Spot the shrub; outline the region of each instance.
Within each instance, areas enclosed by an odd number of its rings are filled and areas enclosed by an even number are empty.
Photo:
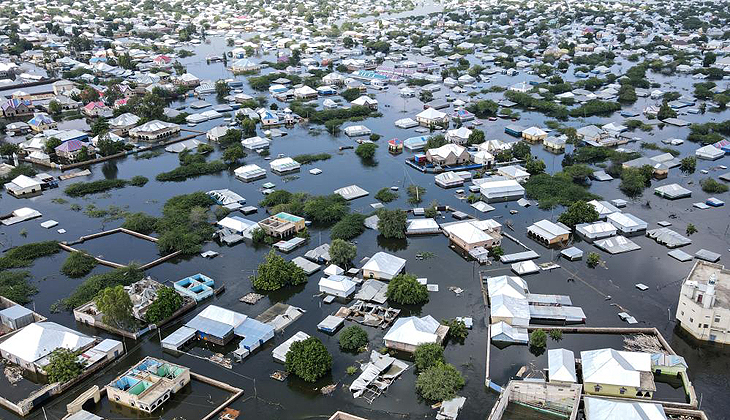
[[[148,234],[154,232],[156,224],[158,219],[152,216],[142,212],[130,214],[125,218],[125,221],[122,225],[123,228],[131,230],[140,233],[144,234]]]
[[[26,267],[32,264],[35,259],[42,257],[51,255],[59,252],[60,248],[56,241],[47,241],[41,242],[31,243],[19,246],[6,251],[2,257],[0,257],[0,269],[6,269]]]
[[[130,185],[138,187],[141,187],[148,183],[149,179],[143,176],[138,175],[133,177],[132,177],[129,182]]]
[[[38,292],[37,288],[29,283],[28,278],[30,277],[30,273],[26,271],[11,271],[5,270],[0,272],[0,296],[3,296],[21,305],[26,304],[30,302],[30,297]]]
[[[386,187],[381,189],[376,193],[374,197],[378,200],[382,202],[387,203],[391,202],[395,200],[399,197],[398,193]]]
[[[189,178],[220,172],[226,169],[227,167],[225,163],[219,160],[208,162],[204,162],[192,163],[180,166],[168,172],[162,172],[156,176],[156,180],[161,182],[172,181],[183,181]]]
[[[700,181],[701,188],[704,192],[709,193],[715,194],[727,192],[729,188],[728,186],[719,182],[712,178],[705,178]]]
[[[347,351],[358,351],[368,344],[368,335],[364,329],[356,325],[352,325],[343,329],[339,337],[339,343],[340,349]]]
[[[452,319],[448,320],[443,320],[441,324],[448,326],[449,328],[447,337],[455,340],[461,342],[467,337],[469,332],[464,321],[456,319]]]
[[[133,308],[133,304],[129,295],[122,285],[115,285],[101,290],[95,299],[96,306],[103,315],[103,323],[119,328],[127,329],[134,325]]]
[[[416,379],[416,390],[424,399],[434,401],[441,401],[453,398],[458,390],[464,386],[465,382],[460,372],[451,364],[439,363],[421,372]]]
[[[318,338],[314,337],[310,337],[304,340],[296,342],[292,344],[289,351],[286,355],[286,370],[307,382],[314,382],[331,370],[332,358],[326,348]]]
[[[531,348],[536,349],[545,349],[547,342],[547,335],[544,330],[538,329],[533,331],[530,335],[530,340],[529,344]]]
[[[594,252],[590,252],[592,253],[589,253],[586,260],[587,264],[590,268],[595,268],[600,262],[600,255]]]
[[[552,340],[557,341],[558,341],[562,340],[563,336],[563,334],[561,330],[557,329],[552,329],[550,330],[549,330],[548,334]]]
[[[600,216],[594,207],[584,201],[576,201],[564,212],[559,216],[558,221],[572,228],[581,223],[591,223],[597,221]]]
[[[399,304],[410,305],[422,304],[428,302],[429,296],[426,286],[419,283],[414,275],[404,273],[393,277],[388,284],[386,295],[389,300]]]
[[[64,193],[69,196],[74,197],[80,197],[86,195],[108,191],[112,189],[124,188],[128,182],[122,179],[105,179],[101,180],[88,182],[80,182],[72,184],[65,188]]]
[[[65,261],[60,271],[67,276],[73,278],[79,278],[85,276],[90,273],[97,264],[97,260],[89,254],[82,252],[72,252]]]
[[[363,143],[358,146],[355,152],[361,159],[366,160],[372,160],[374,157],[377,148],[377,144],[373,143]]]
[[[327,153],[321,153],[317,154],[304,154],[298,155],[293,157],[294,160],[302,165],[303,165],[323,160],[327,160],[331,158],[331,155]]]
[[[690,236],[698,231],[694,224],[690,224],[692,223],[688,224],[685,231],[688,236]]]
[[[358,367],[354,366],[348,366],[346,369],[346,373],[349,375],[353,375],[357,373],[358,371]]]
[[[144,276],[144,272],[134,265],[129,266],[112,270],[108,272],[94,275],[90,277],[80,284],[70,296],[62,300],[61,305],[67,309],[73,309],[94,299],[103,290],[109,287],[113,287],[118,285],[127,286],[137,281],[141,280]]]
[[[444,349],[440,344],[434,343],[426,343],[417,346],[414,355],[415,365],[418,371],[423,371],[437,364],[444,362]]]

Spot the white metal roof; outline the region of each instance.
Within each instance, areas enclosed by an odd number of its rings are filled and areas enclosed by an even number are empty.
[[[612,420],[616,419],[627,420],[666,420],[667,418],[662,405],[657,403],[637,401],[621,401],[590,397],[584,398],[586,420]]]
[[[390,254],[381,251],[375,254],[364,264],[363,269],[382,273],[389,275],[396,275],[405,266],[406,260]]]
[[[416,346],[420,344],[437,342],[438,338],[436,332],[440,324],[432,316],[428,315],[421,318],[415,316],[397,319],[393,325],[384,337],[384,340],[407,344]]]
[[[56,323],[52,322],[39,322],[28,325],[0,344],[0,350],[28,362],[34,362],[46,356],[58,348],[64,348],[72,350],[77,350],[93,342],[93,338]]]
[[[581,352],[582,371],[584,383],[592,383],[621,386],[640,387],[640,372],[651,372],[651,354],[647,353],[619,351],[608,348]]]
[[[538,236],[550,239],[570,233],[569,231],[562,227],[550,221],[544,219],[539,221],[528,227],[528,231],[533,233]]]
[[[575,357],[573,351],[561,348],[559,349],[552,349],[548,350],[548,358],[549,378],[550,382],[555,381],[576,383],[577,379],[575,365]]]

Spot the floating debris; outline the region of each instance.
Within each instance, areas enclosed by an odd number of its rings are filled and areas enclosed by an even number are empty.
[[[453,292],[458,296],[459,296],[465,291],[459,287],[457,287],[451,286],[450,288],[449,286],[449,290]]]
[[[264,295],[256,293],[251,292],[244,296],[239,299],[239,301],[245,303],[250,304],[254,304],[265,297]]]
[[[4,374],[9,383],[14,386],[18,383],[23,380],[22,369],[17,366],[6,366],[4,369]]]
[[[657,353],[664,353],[666,352],[656,336],[645,334],[634,334],[636,335],[624,336],[624,348],[628,351],[645,352],[654,354]]]
[[[223,354],[219,353],[215,353],[215,354],[209,357],[208,359],[212,362],[224,367],[228,369],[232,369],[232,363],[231,359],[225,357]]]
[[[277,370],[270,374],[270,378],[274,379],[278,381],[282,382],[288,377],[289,373],[285,371]]]
[[[323,395],[327,395],[331,394],[336,388],[337,386],[336,384],[332,384],[323,387],[320,389],[320,393]]]

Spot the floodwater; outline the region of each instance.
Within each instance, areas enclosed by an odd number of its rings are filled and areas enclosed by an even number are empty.
[[[255,317],[277,301],[305,308],[307,313],[255,353],[229,370],[191,355],[172,355],[161,351],[158,334],[151,334],[138,342],[124,341],[130,353],[116,365],[44,405],[50,418],[62,418],[67,403],[93,384],[102,386],[133,363],[147,355],[164,358],[245,390],[245,395],[231,406],[252,418],[300,419],[328,416],[338,409],[373,419],[419,419],[435,415],[428,402],[419,399],[414,390],[415,373],[412,367],[372,404],[352,398],[347,388],[353,379],[345,373],[346,368],[367,359],[367,353],[356,355],[339,352],[337,338],[316,330],[316,324],[339,308],[340,304],[324,305],[318,297],[317,272],[306,285],[272,293],[253,306],[238,302],[238,298],[253,290],[249,278],[268,250],[243,244],[227,248],[208,242],[203,250],[215,250],[222,255],[212,260],[196,257],[174,260],[150,269],[148,273],[161,281],[174,280],[200,272],[227,286],[225,292],[161,331],[165,337],[210,302]],[[43,212],[43,218],[0,229],[2,248],[48,239],[68,240],[118,226],[123,220],[107,221],[69,210],[71,204],[120,207],[160,215],[162,204],[173,195],[227,188],[239,193],[255,206],[262,199],[261,184],[272,181],[280,189],[326,195],[340,187],[356,184],[370,192],[370,196],[352,201],[351,212],[371,213],[374,194],[382,187],[399,186],[401,197],[386,208],[408,208],[404,188],[412,182],[427,188],[422,205],[435,201],[474,215],[474,210],[455,196],[454,190],[442,190],[434,184],[432,175],[419,173],[402,163],[409,154],[390,156],[384,142],[393,137],[404,139],[418,133],[393,127],[394,120],[415,115],[422,107],[418,100],[400,98],[394,85],[386,91],[376,93],[383,117],[362,122],[382,137],[374,165],[363,165],[353,150],[337,151],[340,146],[357,144],[345,136],[311,132],[304,125],[285,130],[289,135],[272,140],[271,155],[329,152],[332,159],[303,166],[296,179],[287,181],[269,172],[268,178],[245,185],[227,172],[178,182],[158,183],[154,175],[177,167],[178,157],[168,152],[147,161],[130,157],[91,167],[92,175],[85,180],[147,176],[151,181],[143,188],[129,187],[103,194],[60,204],[51,200],[63,197],[62,188],[75,180],[63,182],[61,188],[24,201],[5,195],[0,200],[0,214],[26,205]],[[640,322],[638,326],[656,326],[689,365],[689,375],[710,417],[719,418],[730,409],[730,401],[714,397],[730,392],[728,359],[723,350],[698,346],[675,333],[673,318],[681,282],[693,263],[681,263],[667,256],[668,249],[643,236],[632,238],[643,249],[612,257],[584,242],[576,243],[581,250],[599,252],[606,266],[590,270],[584,262],[557,261],[562,268],[525,277],[533,293],[569,294],[574,304],[584,308],[589,326],[625,326],[616,313],[626,310]],[[408,260],[406,270],[441,287],[422,308],[404,308],[403,314],[429,314],[440,320],[460,316],[474,317],[474,327],[463,344],[448,343],[445,358],[463,372],[467,383],[460,395],[468,397],[460,418],[485,418],[497,397],[484,388],[487,331],[479,281],[480,269],[492,275],[509,274],[509,267],[498,264],[480,267],[464,260],[449,248],[447,239],[441,235],[413,238],[395,242],[382,240],[370,229],[357,238],[358,260],[385,249]],[[728,257],[728,211],[724,208],[698,211],[691,204],[709,197],[699,189],[700,169],[708,169],[713,177],[721,173],[713,170],[719,162],[699,161],[696,174],[684,176],[675,168],[668,179],[652,182],[652,186],[676,182],[693,189],[693,197],[672,202],[653,196],[650,189],[623,209],[657,226],[655,222],[668,219],[679,233],[691,222],[700,230],[692,236],[693,244],[681,249],[691,254],[704,247]],[[283,383],[270,379],[269,374],[283,367],[272,360],[271,350],[299,330],[322,339],[334,358],[331,374],[312,385],[291,377]],[[74,323],[71,313],[51,313],[50,304],[69,294],[83,279],[68,279],[59,272],[65,253],[37,260],[29,269],[40,291],[30,306],[50,319],[90,334],[109,335]],[[507,231],[542,255],[537,262],[558,260],[557,252],[545,248],[525,236],[527,225],[544,218],[555,220],[561,210],[543,211],[534,206],[522,209],[515,202],[496,204],[494,211],[479,217],[513,222],[516,231]],[[531,363],[544,369],[546,356],[534,357],[525,346],[512,346],[501,350],[493,346],[490,373],[493,380],[503,385],[523,366]],[[181,60],[197,77],[214,79],[233,77],[220,63],[206,64],[205,56],[223,51],[225,40],[213,37],[210,44],[196,46],[196,56]],[[566,335],[561,343],[548,342],[549,347],[564,346],[578,351],[606,346],[621,348],[622,338],[603,336],[578,337]],[[116,255],[132,253],[127,260],[154,260],[155,251],[140,255],[125,241],[107,240],[100,251],[87,247],[93,254]],[[195,391],[180,402],[186,419],[200,418],[210,407]],[[688,128],[667,127],[647,133],[637,131],[634,135],[658,144],[664,138],[687,138]],[[291,259],[330,239],[328,231],[312,227],[308,244],[286,256]],[[616,181],[593,184],[590,190],[606,199],[624,198]],[[545,160],[549,172],[559,171],[562,158],[545,152],[541,146],[532,146],[533,154]],[[691,93],[693,80],[685,76],[674,80],[650,74],[653,81],[668,82],[683,93]],[[500,120],[479,126],[489,138],[507,138],[502,129],[511,122]],[[522,74],[512,77],[499,75],[477,86],[506,85],[536,77]],[[543,125],[546,120],[541,114],[521,111],[520,126]],[[681,115],[690,122],[729,119],[727,110],[723,114]],[[382,347],[383,330],[367,328],[371,350]],[[568,122],[573,126],[622,120],[615,118],[594,117]],[[244,161],[268,168],[268,161],[253,153]],[[202,132],[225,122],[221,118],[194,127]],[[39,227],[40,222],[51,218],[61,223],[50,231]],[[330,396],[319,395],[318,388],[335,383],[338,387]],[[678,148],[683,155],[692,154],[697,145],[686,143]],[[631,109],[639,110],[655,101],[641,98]],[[505,238],[505,251],[515,252],[521,248]],[[427,250],[435,257],[419,261],[414,256]],[[451,285],[465,289],[459,297],[448,289]],[[196,355],[208,355],[210,351],[200,348],[189,351]],[[315,167],[324,170],[320,176],[310,175],[308,170]],[[640,282],[650,287],[643,293],[633,286]],[[42,419],[42,413],[36,410],[27,418]],[[632,64],[624,62],[615,66],[626,70]],[[9,419],[17,417],[4,411],[0,417]],[[446,88],[434,95],[444,99]],[[249,217],[258,221],[264,214],[260,213]],[[215,104],[215,94],[204,99]],[[62,236],[56,232],[59,227],[67,230]],[[94,273],[106,271],[105,267],[96,267]],[[500,94],[486,94],[481,97],[494,98]],[[114,413],[113,417],[127,417],[125,413]],[[245,85],[244,92],[257,95]],[[217,150],[210,159],[220,157]],[[718,197],[727,201],[727,193]]]

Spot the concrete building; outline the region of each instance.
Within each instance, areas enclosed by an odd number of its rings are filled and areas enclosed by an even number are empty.
[[[442,226],[443,233],[449,238],[451,242],[462,250],[468,252],[477,247],[481,247],[488,249],[501,244],[501,224],[491,219],[483,221],[475,220],[470,220],[446,224]]]
[[[176,124],[157,120],[153,120],[129,130],[129,134],[131,138],[143,141],[155,141],[172,136],[180,132],[180,126]]]
[[[426,153],[426,157],[427,161],[433,164],[443,166],[448,166],[467,163],[470,161],[470,156],[465,147],[450,143],[437,148],[429,149]]]
[[[561,243],[565,243],[568,241],[570,234],[570,230],[558,224],[549,221],[545,219],[537,222],[527,228],[528,236],[545,245],[548,246]]]
[[[480,192],[481,194],[487,202],[515,200],[522,198],[524,196],[525,192],[524,188],[516,180],[494,180],[481,183],[480,186]]]
[[[189,368],[167,362],[163,360],[150,357],[146,357],[139,363],[115,379],[106,386],[106,390],[109,401],[139,410],[151,414],[191,381]]]
[[[651,353],[620,351],[608,348],[581,352],[582,373],[585,394],[614,397],[651,399],[656,388],[651,367]]]
[[[418,345],[429,343],[442,343],[449,328],[446,326],[442,325],[431,316],[428,315],[420,318],[414,316],[403,318],[398,318],[393,325],[384,336],[384,342],[386,347],[402,351],[413,353]]]
[[[305,219],[301,217],[289,214],[290,213],[280,212],[261,221],[259,225],[268,235],[280,238],[291,236],[305,229]]]
[[[406,260],[390,254],[381,251],[373,255],[365,264],[362,268],[363,274],[363,278],[369,279],[390,280],[403,271],[406,263]]]
[[[730,343],[730,271],[722,265],[699,260],[698,259],[682,285],[676,315],[676,319],[681,327],[698,340],[709,341],[725,344]]]

